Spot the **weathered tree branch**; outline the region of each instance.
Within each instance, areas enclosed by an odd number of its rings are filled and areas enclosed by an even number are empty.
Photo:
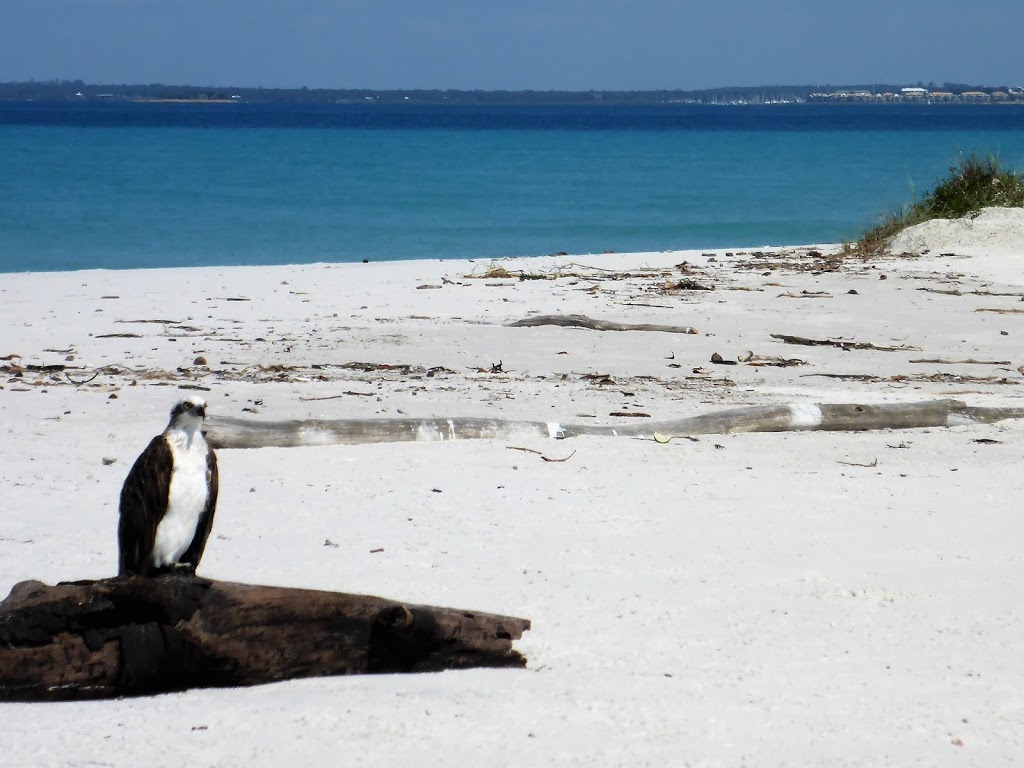
[[[212,416],[207,421],[209,442],[217,448],[248,448],[466,439],[522,439],[534,437],[566,438],[584,435],[643,437],[656,432],[667,434],[718,434],[806,430],[845,431],[953,426],[968,423],[990,423],[1008,419],[1024,418],[1024,408],[990,408],[969,406],[958,400],[935,400],[909,403],[869,404],[844,404],[806,403],[751,407],[720,411],[676,420],[609,426],[464,417],[412,419],[407,418],[267,421]]]
[[[51,585],[31,581],[19,583],[0,605],[0,700],[32,701],[95,698],[156,693],[197,687],[244,686],[300,677],[369,673],[421,672],[476,667],[523,667],[527,661],[511,646],[530,626],[530,620],[447,608],[405,604],[372,596],[217,582],[182,574],[150,578],[119,578]]]
[[[581,314],[568,314],[564,315],[539,315],[508,323],[508,327],[535,327],[549,325],[564,327],[574,327],[602,331],[644,331],[677,333],[693,335],[699,332],[695,328],[688,326],[680,326],[653,324],[636,324],[597,320]]]
[[[807,346],[832,346],[845,350],[904,351],[919,351],[920,347],[910,346],[898,346],[878,345],[868,342],[857,342],[844,340],[822,339],[815,339],[790,335],[772,333],[770,337],[787,344]]]

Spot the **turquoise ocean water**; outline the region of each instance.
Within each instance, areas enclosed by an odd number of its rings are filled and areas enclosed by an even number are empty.
[[[541,107],[349,106],[0,103],[0,271],[292,263],[429,258],[486,258],[566,252],[637,251],[833,242],[856,237],[861,229],[930,187],[962,153],[996,154],[1011,169],[1024,169],[1024,106],[949,106]]]

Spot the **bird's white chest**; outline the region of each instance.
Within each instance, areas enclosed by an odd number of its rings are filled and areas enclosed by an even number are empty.
[[[199,434],[190,441],[173,435],[167,435],[173,456],[173,468],[170,482],[167,509],[157,528],[153,551],[153,564],[157,567],[169,566],[177,562],[192,543],[200,517],[206,506],[209,491],[208,486],[207,444]]]

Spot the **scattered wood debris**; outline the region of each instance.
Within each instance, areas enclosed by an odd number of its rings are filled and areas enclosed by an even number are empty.
[[[736,254],[747,257],[736,262],[733,266],[738,269],[752,271],[775,271],[804,272],[814,274],[840,271],[850,259],[849,254],[825,254],[816,249],[787,249],[780,251],[758,251]]]
[[[849,374],[827,373],[811,373],[809,374],[804,374],[800,377],[814,377],[827,378],[845,381],[860,381],[870,383],[889,381],[893,379],[873,374]]]
[[[616,384],[615,380],[608,374],[596,373],[585,373],[580,375],[582,379],[603,386]]]
[[[210,391],[201,383],[240,381],[253,382],[328,382],[350,377],[334,373],[352,371],[367,374],[381,374],[385,377],[401,380],[431,378],[441,375],[452,375],[456,372],[442,365],[428,368],[406,364],[367,363],[313,363],[306,365],[254,364],[222,360],[217,368],[206,365],[191,367],[179,367],[173,370],[151,367],[133,367],[109,365],[94,368],[85,366],[76,367],[59,364],[46,365],[10,363],[0,364],[0,372],[20,381],[32,374],[45,376],[46,385],[70,384],[77,387],[107,387],[118,384],[134,384],[144,381],[151,384],[171,385],[178,384],[180,388],[192,388]],[[374,393],[356,392],[345,392],[353,395],[368,396]]]
[[[493,263],[481,272],[472,272],[463,276],[467,279],[501,279],[522,281],[569,279],[585,280],[617,281],[649,277],[662,277],[670,275],[670,270],[663,268],[640,268],[628,271],[621,271],[574,263],[563,265],[547,271],[528,272],[524,270],[511,271],[502,264]]]
[[[737,357],[738,361],[754,367],[793,367],[807,364],[806,361],[798,358],[786,358],[779,356],[771,356],[755,354],[751,351],[746,351]]]
[[[118,320],[115,320],[115,323],[122,324],[153,324],[172,325],[177,326],[182,325],[183,321],[166,319],[139,319],[127,320],[122,319]]]
[[[920,351],[919,347],[904,345],[897,346],[879,345],[867,342],[857,342],[838,339],[815,339],[783,334],[773,334],[769,336],[787,344],[810,346],[832,346],[845,350],[906,351]]]
[[[498,279],[515,278],[514,274],[501,265],[495,264],[491,264],[487,269],[480,273],[476,273],[472,272],[463,276],[467,279]]]
[[[689,278],[685,278],[677,281],[666,280],[664,287],[665,292],[682,291],[711,291],[715,290],[715,285],[706,285]]]
[[[800,377],[814,377],[827,378],[845,381],[858,381],[868,383],[902,383],[906,382],[921,383],[963,383],[1020,385],[1020,381],[998,376],[977,376],[941,372],[932,374],[898,374],[887,376],[870,374],[808,373]]]
[[[893,377],[893,380],[903,380],[920,382],[939,383],[972,383],[995,384],[1005,384],[1020,385],[1020,381],[998,376],[977,376],[948,373],[935,373],[935,374],[900,377]]]

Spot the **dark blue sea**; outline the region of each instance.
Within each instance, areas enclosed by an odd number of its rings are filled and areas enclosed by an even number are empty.
[[[0,102],[0,271],[434,259],[727,247],[833,242],[856,238],[864,228],[928,190],[963,153],[995,154],[1011,169],[1024,170],[1024,106],[977,105],[574,106],[306,105]]]

